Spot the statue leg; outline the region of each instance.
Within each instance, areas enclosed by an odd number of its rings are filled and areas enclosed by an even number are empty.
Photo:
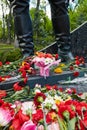
[[[11,5],[13,9],[13,13],[14,19],[15,30],[17,37],[19,46],[23,54],[23,56],[26,56],[24,57],[30,56],[34,54],[34,50],[33,37],[32,28],[32,24],[29,12],[29,0],[11,0]]]
[[[70,25],[68,13],[67,7],[68,3],[67,4],[66,0],[49,0],[49,1],[51,8],[52,22],[55,35],[58,46],[58,53],[60,57],[64,62],[65,59],[65,61],[69,60],[73,60],[74,58],[71,51],[71,44],[70,29]]]

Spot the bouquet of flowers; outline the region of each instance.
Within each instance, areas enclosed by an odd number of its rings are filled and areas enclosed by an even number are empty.
[[[35,58],[33,60],[34,64],[39,67],[40,71],[40,75],[45,77],[49,76],[50,68],[50,67],[56,65],[60,65],[58,64],[62,61],[59,59],[58,61],[58,55],[56,54],[57,55],[53,55],[49,53],[37,52]]]

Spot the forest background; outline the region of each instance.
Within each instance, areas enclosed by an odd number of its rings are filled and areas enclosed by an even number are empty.
[[[10,2],[9,4],[8,0],[1,0],[0,3],[0,23],[0,60],[3,62],[9,61],[13,61],[19,59],[21,56],[20,50],[17,48],[15,48],[15,45],[17,45],[17,42],[14,27],[14,22],[11,7]],[[49,13],[49,3],[45,0],[31,0],[30,6],[31,4],[30,12],[32,20],[33,28],[34,35],[33,35],[35,47],[35,51],[39,50],[50,44],[55,41],[55,39],[52,27],[51,18],[50,14]],[[78,4],[76,4],[75,8],[73,8],[73,5],[69,5],[69,9],[70,23],[71,31],[72,31],[78,27],[87,20],[87,0],[78,0]],[[76,2],[77,2],[77,0],[75,0]]]

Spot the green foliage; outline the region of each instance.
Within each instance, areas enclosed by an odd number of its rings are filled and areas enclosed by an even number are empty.
[[[80,5],[78,5],[78,7],[74,10],[76,11],[69,11],[70,15],[70,20],[71,30],[73,30],[79,26],[86,21],[87,21],[87,0],[85,0],[81,2],[80,0]]]
[[[31,14],[33,26],[34,38],[34,42],[36,46],[39,45],[39,47],[43,45],[44,48],[45,44],[48,44],[54,40],[53,36],[53,32],[51,20],[50,20],[43,10],[36,11],[35,7],[34,9],[33,7],[30,12]]]
[[[47,46],[53,42],[54,42],[54,37],[50,36],[46,37],[45,36],[44,41],[42,36],[35,45],[35,51],[41,50],[42,49]]]
[[[2,21],[0,21],[0,40],[2,36]]]
[[[11,61],[15,61],[21,58],[22,56],[22,55],[19,48],[14,49],[11,50],[7,49],[9,50],[0,51],[0,61],[2,61],[4,63],[8,61],[13,62]]]

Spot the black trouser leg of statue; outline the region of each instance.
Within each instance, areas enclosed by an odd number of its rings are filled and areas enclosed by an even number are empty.
[[[66,0],[49,0],[50,6],[51,6],[52,22],[55,35],[58,47],[58,52],[59,56],[62,60],[63,61],[73,60],[74,58],[71,51],[71,43],[70,30],[70,26],[68,13]]]
[[[34,48],[33,39],[32,28],[32,24],[31,19],[29,13],[29,0],[11,0],[11,4],[13,9],[14,20],[15,30],[17,37],[19,45],[20,48],[23,54],[23,56],[27,57],[33,55],[34,53]]]

